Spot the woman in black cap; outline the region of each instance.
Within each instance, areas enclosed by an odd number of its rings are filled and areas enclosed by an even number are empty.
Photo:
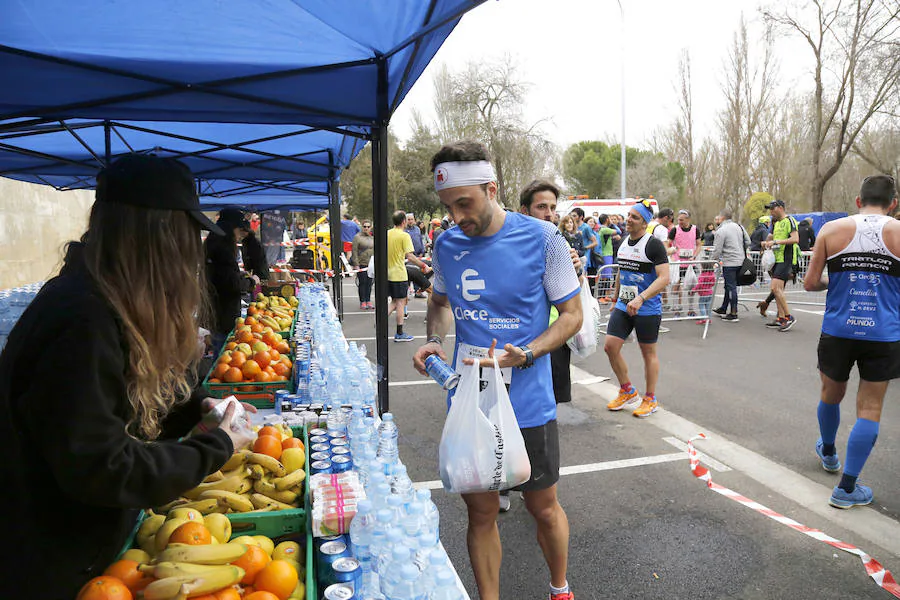
[[[213,311],[213,317],[211,325],[213,353],[218,354],[229,332],[234,328],[236,318],[240,317],[241,309],[241,296],[260,284],[260,277],[254,274],[242,273],[237,262],[238,252],[237,243],[244,241],[251,233],[250,225],[240,208],[227,208],[220,211],[217,224],[222,231],[210,233],[205,242],[205,252],[206,268]],[[252,247],[244,258],[245,263],[259,263],[258,252],[255,257]]]
[[[201,212],[190,171],[178,161],[150,156],[126,155],[101,172],[87,230],[79,242],[69,242],[62,272],[46,283],[11,332],[0,358],[0,438],[4,453],[2,479],[6,495],[1,529],[15,547],[15,560],[0,561],[0,598],[21,597],[26,581],[36,598],[73,599],[82,585],[105,569],[116,557],[135,522],[138,509],[169,503],[219,469],[236,449],[250,443],[249,432],[234,423],[232,406],[217,429],[176,441],[187,434],[213,402],[193,393],[190,373],[200,357],[197,346],[197,315],[203,305],[201,228],[221,233]]]

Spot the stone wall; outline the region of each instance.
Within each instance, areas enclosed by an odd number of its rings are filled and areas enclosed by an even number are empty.
[[[45,280],[56,274],[61,265],[63,246],[66,242],[79,238],[86,228],[90,209],[94,198],[94,191],[58,192],[48,186],[25,183],[0,177],[0,290]]]

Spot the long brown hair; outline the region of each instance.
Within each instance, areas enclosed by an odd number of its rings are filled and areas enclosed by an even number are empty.
[[[187,212],[144,208],[115,203],[96,201],[93,206],[87,231],[82,238],[86,267],[102,294],[120,318],[120,326],[128,348],[126,376],[128,399],[133,411],[126,430],[133,436],[153,440],[160,434],[160,422],[175,404],[186,399],[191,393],[191,374],[200,358],[197,339],[197,324],[207,307],[200,228]]]

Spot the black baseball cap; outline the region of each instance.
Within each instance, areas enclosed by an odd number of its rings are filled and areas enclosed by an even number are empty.
[[[765,205],[765,208],[770,210],[777,207],[781,207],[783,208],[786,206],[784,201],[782,200],[777,200],[777,199]]]
[[[222,225],[224,225],[230,230],[234,228],[239,228],[247,231],[251,230],[250,224],[242,210],[238,208],[229,207],[222,209],[219,213],[217,222]]]
[[[147,154],[128,154],[120,157],[97,174],[96,200],[100,202],[119,203],[151,209],[174,210],[182,210],[188,212],[203,229],[219,235],[224,235],[224,231],[202,213],[196,190],[193,176],[189,168],[178,160]]]

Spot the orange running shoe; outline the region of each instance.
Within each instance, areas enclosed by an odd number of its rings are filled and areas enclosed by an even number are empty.
[[[645,418],[648,417],[656,411],[658,407],[658,402],[653,398],[646,396],[645,395],[639,407],[632,412],[633,416],[641,418]]]
[[[632,392],[625,392],[620,389],[618,396],[613,400],[607,404],[608,410],[614,411],[618,411],[624,408],[635,409],[638,405],[640,398],[636,389],[632,388]]]

